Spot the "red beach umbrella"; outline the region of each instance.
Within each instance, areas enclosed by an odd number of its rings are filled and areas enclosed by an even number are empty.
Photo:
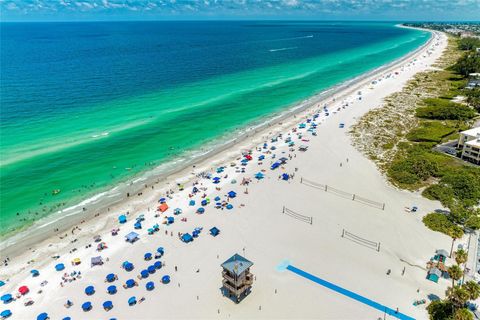
[[[21,286],[18,290],[20,294],[24,295],[29,292],[29,288],[26,286]]]

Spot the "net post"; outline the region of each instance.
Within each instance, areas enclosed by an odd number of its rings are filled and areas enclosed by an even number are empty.
[[[283,206],[282,214],[283,213],[285,213],[285,206]]]
[[[310,224],[313,225],[313,217],[310,217]]]
[[[355,198],[355,194],[353,194],[352,199],[354,202]]]
[[[380,252],[380,248],[381,244],[379,241],[378,245],[377,252]]]
[[[345,233],[345,229],[342,229],[342,236],[341,237],[343,238]]]
[[[385,208],[385,203],[383,203],[382,210],[386,209]]]
[[[301,177],[301,179],[300,183],[303,183],[303,177]]]
[[[327,189],[328,187],[329,186],[325,185],[325,190],[327,193]]]

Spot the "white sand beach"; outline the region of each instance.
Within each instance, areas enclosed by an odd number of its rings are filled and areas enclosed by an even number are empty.
[[[34,319],[44,311],[53,320],[69,316],[73,319],[163,319],[196,318],[211,319],[236,318],[383,319],[383,312],[284,269],[279,266],[290,264],[307,272],[416,319],[427,319],[425,304],[417,307],[412,304],[415,300],[426,299],[431,295],[443,296],[449,280],[441,279],[437,284],[426,279],[426,263],[438,249],[450,250],[451,238],[427,229],[421,221],[423,215],[441,207],[440,203],[425,199],[419,194],[399,190],[388,184],[373,162],[367,159],[351,145],[349,129],[363,114],[381,105],[386,96],[401,89],[412,76],[431,67],[446,47],[447,39],[444,34],[435,32],[429,44],[411,57],[358,83],[329,99],[255,135],[237,145],[170,178],[165,187],[148,188],[139,196],[133,196],[97,217],[78,225],[77,229],[44,241],[10,259],[9,265],[0,267],[0,279],[7,283],[0,288],[1,295],[9,293],[16,295],[20,286],[27,285],[31,292],[0,308],[12,310],[12,319]],[[237,252],[254,263],[251,270],[255,277],[251,294],[238,304],[221,295],[222,263]],[[381,244],[379,250],[341,236],[344,230]],[[143,280],[136,276],[156,261],[161,261],[165,265]],[[189,243],[181,242],[177,233],[191,233],[196,227],[203,228],[199,236]],[[282,213],[284,207],[313,219],[311,224]],[[343,194],[309,186],[303,178],[349,193]],[[144,260],[144,253],[155,253],[158,247],[164,247],[165,253],[160,259]],[[381,203],[379,207],[352,200],[351,194]],[[132,244],[126,242],[124,236],[132,231],[139,233],[139,240]],[[93,238],[96,234],[109,247],[99,252]],[[269,167],[281,157],[287,158],[286,163],[273,171]],[[163,214],[156,210],[163,196],[169,208]],[[101,255],[105,264],[91,267],[90,259]],[[205,198],[211,199],[203,214],[195,213]],[[134,264],[135,270],[128,272],[120,267],[125,260]],[[135,218],[143,213],[142,229],[134,230]],[[139,285],[128,289],[122,287],[128,279],[134,279]],[[119,279],[107,284],[104,277],[110,273],[116,274]],[[109,285],[117,285],[118,292],[112,296],[106,292]],[[95,286],[95,294],[87,296],[84,291],[89,284]],[[108,300],[113,302],[113,309],[105,311],[101,305]],[[86,312],[81,309],[83,302],[92,302],[92,309]],[[149,281],[154,281],[155,289],[147,292],[145,285]],[[147,230],[158,223],[160,230],[150,235]],[[221,231],[215,238],[208,231],[215,226]],[[175,217],[175,222],[169,225],[163,224],[165,217]],[[127,222],[119,225],[118,216],[126,213]],[[170,275],[171,283],[161,284],[163,275]],[[127,302],[134,295],[139,302],[131,307]],[[248,149],[253,160],[241,162]],[[66,270],[56,271],[54,266],[64,262]],[[177,182],[186,181],[184,191],[179,191]],[[278,177],[284,173],[294,177],[286,181]],[[26,297],[35,301],[32,305],[24,306]],[[236,191],[237,197],[227,198],[228,191]],[[117,236],[110,235],[112,228],[120,228]],[[39,276],[32,278],[31,269],[39,270]],[[82,262],[74,266],[70,261],[78,257]],[[173,215],[174,208],[182,208],[182,214]],[[301,145],[309,146],[307,152],[298,151]],[[254,178],[259,171],[264,174],[263,180]],[[414,213],[405,209],[413,206],[420,208]],[[215,202],[224,202],[222,209],[215,208]],[[64,305],[68,299],[74,303],[68,309]],[[221,178],[217,185],[208,176]],[[216,173],[216,167],[226,167],[222,173]],[[192,195],[193,183],[200,191]],[[234,206],[231,210],[226,208],[227,202]],[[66,272],[68,281],[61,281]],[[289,147],[287,138],[295,143]],[[257,161],[262,154],[266,159]]]

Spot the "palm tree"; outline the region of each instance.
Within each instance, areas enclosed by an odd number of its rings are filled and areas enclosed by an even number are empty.
[[[460,249],[455,252],[455,260],[459,266],[460,265],[461,265],[467,261],[468,257],[468,255],[466,251],[462,249]]]
[[[454,320],[473,320],[473,314],[466,308],[462,308],[457,310],[456,310],[453,317]]]
[[[455,240],[460,238],[462,237],[464,233],[461,227],[454,225],[456,226],[454,226],[448,230],[448,235],[452,238],[452,242],[450,254],[450,258],[452,256],[454,244]]]
[[[453,287],[449,287],[446,292],[446,296],[449,301],[457,308],[462,308],[466,303],[469,299],[469,294],[467,290],[459,286],[455,286]]]
[[[480,285],[478,284],[474,281],[470,280],[471,281],[467,281],[463,286],[465,290],[469,293],[469,296],[470,300],[475,300],[480,297]]]
[[[463,273],[462,269],[457,265],[452,265],[447,269],[448,273],[452,279],[452,287],[456,286],[455,285],[455,281],[460,279],[462,277]]]

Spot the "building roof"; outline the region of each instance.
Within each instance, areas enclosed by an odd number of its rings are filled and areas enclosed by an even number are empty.
[[[435,268],[433,268],[428,271],[428,275],[429,275],[433,274],[439,276],[437,277],[441,277],[442,276],[442,272],[437,268],[433,267]]]
[[[245,258],[239,255],[240,254],[235,254],[227,260],[221,265],[224,269],[228,270],[231,273],[238,275],[242,274],[242,273],[253,265],[253,263]]]
[[[480,138],[476,139],[474,139],[466,142],[465,144],[471,146],[471,147],[480,148]]]
[[[473,137],[477,137],[477,135],[480,135],[480,127],[476,127],[465,131],[462,131],[461,134]]]

